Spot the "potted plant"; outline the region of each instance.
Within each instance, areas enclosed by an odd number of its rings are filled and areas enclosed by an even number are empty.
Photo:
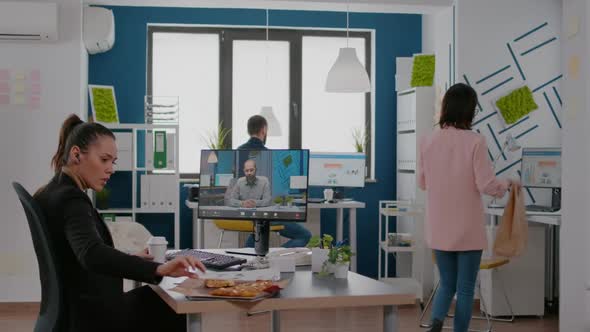
[[[225,128],[223,125],[223,121],[220,121],[216,131],[212,131],[207,133],[206,137],[204,139],[209,149],[218,150],[227,149],[228,145],[227,138],[231,131],[231,129]]]
[[[96,208],[99,210],[104,210],[108,209],[109,204],[110,190],[107,188],[103,188],[102,191],[98,192],[95,193],[96,201]]]
[[[328,264],[332,265],[335,278],[347,278],[348,270],[349,270],[351,257],[354,255],[351,250],[351,246],[341,244],[331,248],[328,254]]]
[[[352,138],[353,136],[355,150],[360,153],[364,152],[368,143],[369,139],[367,129],[363,130],[362,128],[356,128],[352,129]]]
[[[283,205],[284,200],[283,196],[278,196],[276,197],[275,197],[273,201],[275,204],[275,205],[279,206]]]
[[[332,247],[333,237],[328,234],[324,234],[323,237],[317,236],[313,236],[309,241],[307,245],[308,248],[311,248],[312,252],[312,272],[321,273],[326,273],[326,263],[328,259],[328,255],[331,247]]]
[[[284,201],[286,206],[292,206],[292,205],[294,198],[291,196],[285,196]]]

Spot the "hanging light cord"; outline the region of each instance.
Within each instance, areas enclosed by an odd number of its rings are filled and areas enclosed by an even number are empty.
[[[266,32],[265,53],[265,80],[264,97],[265,103],[268,103],[268,91],[269,71],[268,66],[269,58],[268,60],[269,46],[268,48],[269,40],[269,10],[267,7],[266,12]]]
[[[349,46],[349,20],[350,4],[350,0],[348,0],[347,3],[347,17],[346,15],[347,21],[346,37],[347,41],[347,49]]]

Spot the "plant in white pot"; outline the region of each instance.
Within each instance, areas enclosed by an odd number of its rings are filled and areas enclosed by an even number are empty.
[[[328,255],[328,261],[327,263],[332,265],[333,272],[335,278],[347,278],[350,264],[351,257],[355,254],[351,252],[351,247],[348,245],[339,244],[331,248]]]
[[[328,255],[330,250],[332,246],[333,239],[332,235],[324,234],[323,237],[317,236],[313,236],[309,241],[307,245],[308,248],[311,248],[312,252],[312,272],[320,273],[325,272],[326,263],[328,259]]]

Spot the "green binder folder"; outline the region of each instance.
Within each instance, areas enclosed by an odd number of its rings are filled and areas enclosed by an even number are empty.
[[[166,137],[166,131],[154,131],[154,169],[162,169],[167,167],[167,154],[166,150],[167,146]]]

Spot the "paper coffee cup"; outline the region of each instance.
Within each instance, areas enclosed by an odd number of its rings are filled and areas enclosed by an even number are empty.
[[[324,193],[324,199],[327,201],[331,201],[333,198],[333,193],[334,195],[333,189],[325,189],[323,193]]]
[[[167,248],[168,241],[164,237],[158,236],[156,237],[151,237],[148,242],[148,246],[149,254],[153,256],[155,262],[164,263],[165,261],[165,256]]]

